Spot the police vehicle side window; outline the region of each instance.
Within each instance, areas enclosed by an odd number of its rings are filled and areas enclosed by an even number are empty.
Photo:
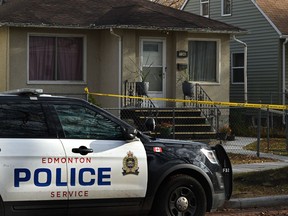
[[[56,111],[63,129],[66,138],[81,139],[90,139],[113,140],[124,140],[120,125],[112,121],[99,113],[82,106],[76,105],[54,105]]]
[[[0,137],[5,138],[49,138],[49,132],[44,114],[42,108],[40,104],[34,104],[8,103],[2,103],[0,106]]]

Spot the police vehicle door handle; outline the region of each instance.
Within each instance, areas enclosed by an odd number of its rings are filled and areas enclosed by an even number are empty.
[[[72,151],[74,153],[78,153],[82,155],[86,155],[90,153],[93,153],[93,149],[88,148],[85,146],[81,146],[78,148],[73,148]]]

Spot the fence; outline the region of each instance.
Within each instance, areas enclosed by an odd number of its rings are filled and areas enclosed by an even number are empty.
[[[200,106],[202,101],[183,105],[184,101],[174,103],[175,107],[158,108],[154,107],[150,108],[137,107],[107,108],[105,109],[142,131],[149,133],[152,137],[181,139],[202,141],[212,145],[221,143],[229,154],[244,155],[266,157],[267,153],[282,156],[287,162],[288,154],[288,128],[284,122],[288,122],[288,112],[282,110],[287,110],[288,107],[284,108],[280,105],[271,106],[261,105],[261,106],[250,104],[231,104],[234,106],[227,106],[228,103],[222,103],[218,102],[216,111],[211,112],[212,107]],[[145,126],[145,121],[152,117],[156,122],[157,127],[155,131],[150,133]],[[247,194],[247,184],[244,188],[236,189],[236,193]],[[275,178],[268,175],[268,189],[271,190],[270,182],[273,182]],[[88,96],[83,98],[89,99],[89,101],[95,103],[92,93]],[[274,194],[288,194],[287,189],[284,189]],[[253,181],[249,181],[250,187],[255,187],[254,176]],[[267,182],[261,179],[259,184],[266,184]],[[234,175],[234,185],[237,180]],[[284,177],[285,183],[288,177]],[[243,182],[243,178],[237,181]],[[216,119],[218,124],[214,125]],[[221,115],[214,115],[216,113]]]
[[[142,131],[147,132],[145,125],[145,120],[152,117],[156,122],[156,130],[150,133],[151,137],[168,138],[202,141],[211,144],[222,143],[229,152],[239,154],[248,154],[258,156],[263,156],[262,153],[270,153],[288,156],[288,130],[284,120],[288,118],[287,112],[284,112],[266,109],[258,109],[231,107],[220,107],[221,114],[227,114],[221,118],[222,122],[218,128],[214,128],[210,123],[212,121],[213,116],[208,117],[202,114],[198,107],[180,108],[172,107],[168,108],[141,108],[135,109],[131,108],[111,109],[113,108],[105,109],[117,115],[122,119]]]
[[[215,106],[210,107],[195,101],[187,103],[180,100],[182,102],[175,102],[175,107],[161,108],[137,108],[133,107],[127,108],[112,108],[106,109],[131,124],[141,131],[147,131],[144,121],[148,118],[154,118],[156,122],[156,130],[149,135],[162,138],[186,139],[200,141],[212,144],[221,143],[224,145],[228,152],[239,154],[247,154],[259,156],[264,153],[269,153],[288,156],[288,128],[284,122],[288,122],[288,111],[281,110],[282,106],[274,105],[264,105],[260,106],[253,104],[240,104],[238,108],[236,103],[229,107],[224,105],[229,104],[218,102],[217,110],[215,112]],[[65,96],[79,97],[88,100],[95,104],[93,94],[70,94]],[[216,113],[221,114],[221,116],[214,114]],[[251,107],[261,107],[259,108],[249,108]],[[217,123],[215,126],[215,120]]]

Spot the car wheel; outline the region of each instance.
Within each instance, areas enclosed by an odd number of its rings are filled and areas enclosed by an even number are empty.
[[[205,215],[207,203],[206,202],[206,197],[205,192],[200,183],[193,178],[189,176],[185,175],[178,175],[172,177],[161,187],[159,192],[155,200],[153,208],[153,215],[162,216],[200,216]]]

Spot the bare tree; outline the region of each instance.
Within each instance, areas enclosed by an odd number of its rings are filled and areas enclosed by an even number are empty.
[[[180,9],[184,2],[184,0],[150,0],[150,1],[161,4],[167,6],[172,7],[178,9]]]

